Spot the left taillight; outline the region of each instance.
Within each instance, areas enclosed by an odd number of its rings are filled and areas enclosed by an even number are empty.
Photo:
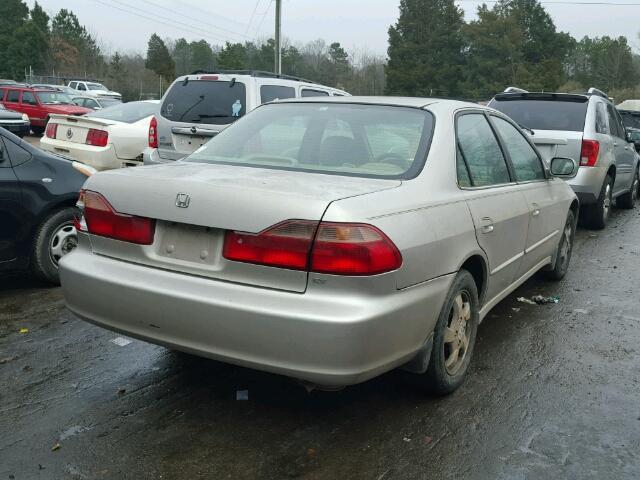
[[[153,243],[155,230],[155,223],[153,219],[120,213],[113,208],[103,195],[89,190],[81,190],[77,206],[80,211],[80,216],[75,219],[75,225],[77,229],[91,234],[142,245],[149,245]]]
[[[339,275],[361,276],[381,274],[399,268],[402,263],[402,257],[396,246],[382,231],[371,225],[327,222],[316,222],[300,220],[289,220],[276,225],[258,234],[230,231],[226,233],[222,256],[229,260],[297,270],[307,270],[312,272]]]
[[[85,144],[94,146],[103,147],[107,146],[108,142],[108,132],[103,130],[95,129],[89,129],[86,139]]]
[[[58,124],[56,123],[48,122],[46,126],[45,135],[48,139],[49,138],[55,139],[57,134],[57,128]]]

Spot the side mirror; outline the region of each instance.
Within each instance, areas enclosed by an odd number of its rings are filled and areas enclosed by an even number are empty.
[[[578,170],[578,164],[574,159],[565,157],[554,157],[550,163],[550,171],[553,176],[558,177],[563,177],[570,178],[576,175]]]

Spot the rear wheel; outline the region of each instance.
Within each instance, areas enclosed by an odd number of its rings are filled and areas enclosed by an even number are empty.
[[[474,347],[479,319],[479,304],[477,287],[471,274],[465,270],[461,270],[456,277],[448,294],[438,319],[434,332],[432,353],[427,370],[423,375],[425,387],[434,393],[441,395],[453,392],[462,384],[470,363]]]
[[[547,278],[554,280],[561,280],[566,275],[569,265],[574,242],[575,230],[575,218],[573,212],[569,210],[567,218],[558,247],[555,258],[555,263],[553,264],[551,269],[546,272]]]
[[[605,178],[600,194],[595,204],[584,206],[584,218],[587,226],[594,229],[604,229],[609,218],[612,202],[612,192],[613,182],[611,176],[608,174]]]
[[[32,255],[32,270],[35,276],[47,282],[54,284],[59,284],[58,263],[60,259],[74,249],[77,245],[77,233],[73,223],[75,208],[68,207],[61,210],[56,211],[46,218],[38,230],[35,239]]]
[[[44,133],[45,129],[45,127],[37,126],[31,126],[31,129],[35,135],[41,135]]]
[[[638,171],[636,171],[633,179],[631,189],[626,193],[622,195],[616,199],[616,205],[621,208],[630,209],[634,209],[638,195],[639,183],[639,178]]]

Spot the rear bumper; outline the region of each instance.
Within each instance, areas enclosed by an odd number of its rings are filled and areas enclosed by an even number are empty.
[[[172,163],[173,162],[184,158],[184,156],[176,155],[175,154],[176,158],[164,158],[159,155],[158,149],[154,148],[146,148],[143,153],[143,165],[152,165]]]
[[[77,144],[60,140],[53,139],[43,136],[40,142],[40,146],[43,150],[62,155],[77,161],[91,166],[99,171],[111,169],[121,168],[124,161],[116,156],[115,148],[111,143],[104,147],[99,147],[77,143]]]
[[[284,375],[327,386],[339,386],[359,383],[400,365],[412,358],[432,332],[453,276],[449,275],[382,296],[314,290],[311,285],[305,294],[286,292],[224,282],[142,266],[93,254],[82,246],[60,262],[61,283],[68,308],[87,321],[143,340],[226,362]]]
[[[586,205],[595,203],[599,196],[608,169],[605,167],[586,167],[580,166],[576,176],[567,181],[574,191],[579,199],[581,205]]]

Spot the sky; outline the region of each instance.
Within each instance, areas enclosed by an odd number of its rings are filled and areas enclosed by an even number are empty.
[[[107,51],[144,52],[151,34],[156,33],[162,37],[196,40],[203,38],[214,44],[222,44],[226,41],[240,42],[273,37],[275,12],[275,2],[270,0],[37,0],[52,17],[61,8],[71,9],[91,33],[97,36]],[[294,43],[323,39],[329,43],[338,40],[346,49],[385,55],[387,47],[387,29],[397,20],[399,0],[282,0],[282,35]],[[565,31],[579,39],[585,36],[626,36],[633,49],[640,54],[640,0],[579,0],[585,2],[599,2],[599,5],[569,5],[558,0],[542,1],[560,31]],[[465,11],[466,20],[473,19],[479,2],[472,0],[459,0],[458,5]],[[26,0],[31,7],[35,0]]]

